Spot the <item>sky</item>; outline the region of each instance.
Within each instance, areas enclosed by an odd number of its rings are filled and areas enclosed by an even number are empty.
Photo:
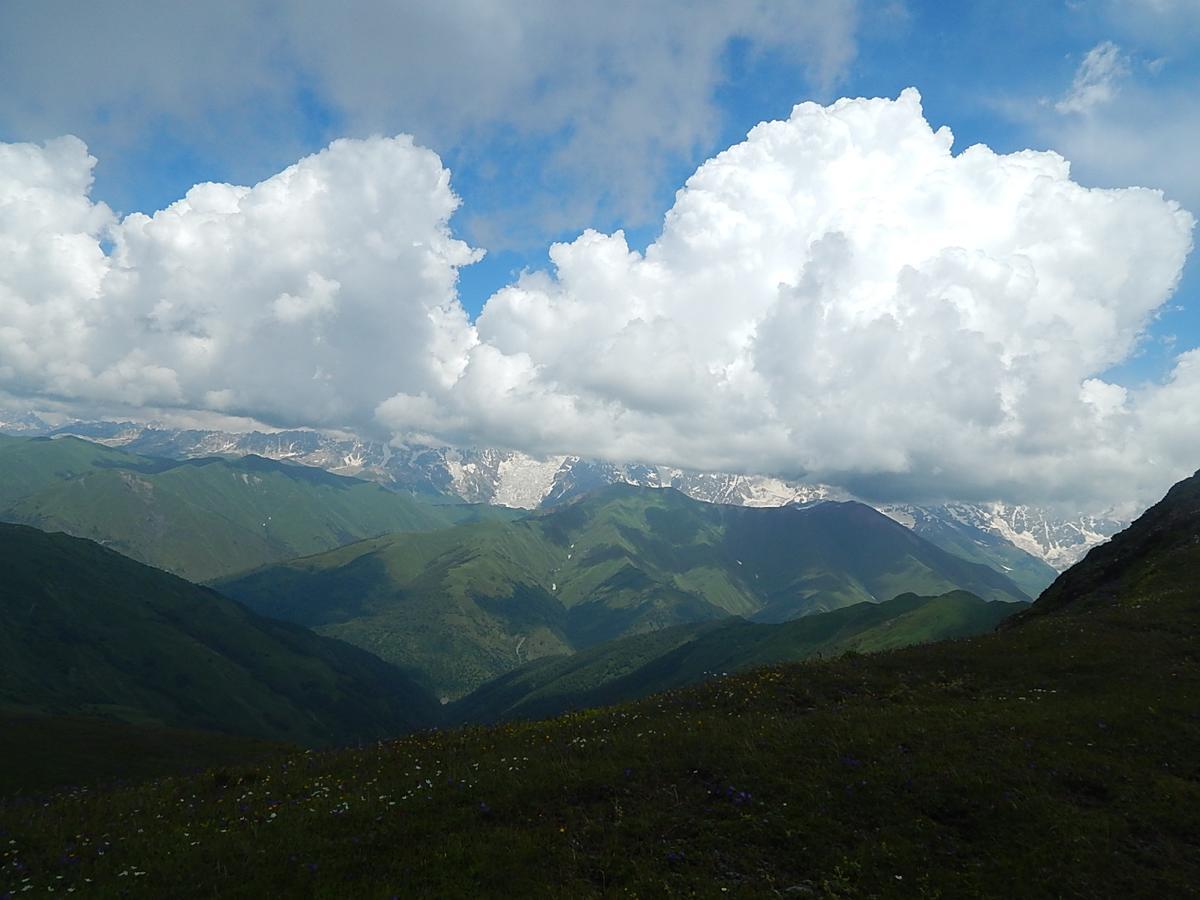
[[[116,3],[87,7],[55,0],[0,1],[0,402],[75,415],[352,430],[372,438],[482,446],[823,480],[879,500],[993,499],[1129,511],[1200,466],[1200,266],[1191,247],[1200,200],[1200,0],[983,0],[969,4],[891,0],[696,2],[304,2]]]

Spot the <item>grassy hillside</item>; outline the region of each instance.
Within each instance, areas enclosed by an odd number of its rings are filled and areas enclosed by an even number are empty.
[[[383,533],[444,527],[462,518],[482,515],[476,508],[433,507],[367,482],[336,476],[317,469],[284,464],[252,456],[234,460],[211,458],[178,462],[141,457],[74,438],[0,440],[0,519],[96,540],[128,556],[199,582],[271,562],[319,551]]]
[[[275,762],[298,752],[295,746],[223,733],[178,729],[77,716],[0,715],[0,797],[42,796],[56,788],[75,788],[140,781],[168,775],[187,775],[220,766]]]
[[[0,525],[0,708],[0,713],[102,716],[130,722],[216,730],[312,745],[333,744],[392,735],[433,722],[439,713],[432,699],[398,670],[353,646],[318,636],[295,625],[263,619],[213,592],[133,561],[89,541],[14,525]]]
[[[485,722],[511,718],[545,717],[572,710],[624,702],[704,680],[717,675],[770,665],[850,652],[873,652],[939,640],[984,634],[1028,604],[986,602],[966,592],[953,592],[933,598],[909,593],[878,604],[864,603],[779,624],[757,624],[738,619],[678,627],[610,642],[571,656],[538,660],[489,682],[448,709],[452,720],[460,722]]]
[[[88,795],[67,794],[42,805],[0,804],[7,850],[0,860],[0,891],[81,889],[132,896],[490,896],[1137,897],[1195,897],[1200,879],[1200,596],[1193,573],[1200,570],[1200,517],[1172,508],[1134,524],[1114,557],[1092,555],[1045,600],[988,636],[764,669],[717,679],[615,708],[545,721],[417,735],[381,745]]]
[[[263,614],[294,621],[355,644],[414,671],[425,686],[443,696],[455,696],[528,659],[571,649],[564,632],[566,614],[539,573],[550,571],[558,555],[521,524],[476,523],[438,532],[392,536],[353,544],[331,552],[274,566],[217,585],[218,589]]]
[[[1115,536],[1108,542],[1092,549],[1082,561],[1058,577],[1027,615],[1073,614],[1124,606],[1136,611],[1162,597],[1173,597],[1183,592],[1200,590],[1200,472],[1175,485],[1161,501],[1150,508],[1129,528]]]
[[[694,501],[676,491],[614,485],[572,503],[511,523],[478,523],[434,533],[387,536],[218,582],[219,589],[263,614],[295,621],[358,645],[419,673],[428,687],[443,696],[457,697],[529,660],[588,647],[620,637],[736,615],[777,621],[863,602],[889,599],[906,591],[932,595],[963,588],[989,600],[1029,600],[1010,580],[990,569],[950,555],[868,507],[854,503],[770,509],[721,506]]]

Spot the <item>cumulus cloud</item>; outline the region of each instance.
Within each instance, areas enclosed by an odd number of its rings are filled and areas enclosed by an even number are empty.
[[[1001,156],[979,145],[954,155],[950,130],[930,127],[914,89],[897,98],[798,105],[787,120],[760,124],[742,142],[703,164],[679,191],[658,239],[642,253],[628,247],[623,234],[590,231],[550,249],[551,272],[528,272],[492,297],[472,325],[455,298],[455,273],[478,255],[452,235],[448,222],[458,203],[438,157],[404,138],[340,141],[253,187],[205,184],[156,215],[118,218],[86,195],[94,161],[78,140],[0,147],[0,389],[14,394],[247,415],[273,424],[385,429],[402,438],[821,479],[882,499],[946,497],[1096,503],[1148,500],[1191,468],[1198,424],[1177,409],[1200,409],[1200,358],[1185,352],[1168,384],[1131,390],[1105,381],[1102,373],[1128,356],[1147,320],[1172,294],[1191,244],[1192,216],[1154,190],[1091,190],[1072,182],[1068,163],[1055,153],[1026,151]]]
[[[11,392],[142,406],[205,409],[232,415],[247,414],[279,424],[367,423],[386,386],[401,384],[436,390],[454,382],[471,335],[455,293],[457,269],[479,255],[450,234],[448,220],[459,204],[437,155],[403,138],[337,142],[253,187],[197,184],[184,198],[152,216],[133,214],[120,221],[103,205],[87,199],[94,160],[79,140],[67,137],[44,145],[0,145],[0,386]]]
[[[1054,153],[997,154],[979,145],[954,156],[950,131],[928,126],[915,90],[892,100],[843,100],[829,107],[802,103],[787,121],[759,124],[746,139],[702,166],[680,191],[659,238],[642,255],[627,248],[623,235],[591,232],[550,250],[554,272],[529,274],[488,300],[462,375],[450,390],[435,394],[403,393],[381,405],[378,416],[390,426],[451,439],[707,468],[805,475],[847,485],[869,494],[1077,498],[1139,490],[1139,478],[1157,482],[1197,462],[1173,453],[1158,457],[1146,411],[1098,376],[1130,353],[1147,318],[1172,294],[1191,243],[1192,217],[1154,190],[1087,190],[1071,181],[1068,163]],[[1118,471],[1124,483],[1102,480]]]

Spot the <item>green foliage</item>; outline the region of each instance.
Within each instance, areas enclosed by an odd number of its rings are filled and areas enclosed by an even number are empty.
[[[80,787],[140,781],[167,775],[185,775],[217,767],[271,762],[296,753],[296,747],[242,736],[207,731],[185,730],[77,716],[0,715],[0,797],[41,796],[55,788]]]
[[[536,661],[489,682],[449,708],[453,721],[484,722],[508,718],[537,718],[572,710],[628,701],[723,674],[768,665],[851,652],[872,652],[938,640],[990,633],[999,622],[1028,605],[1016,603],[988,603],[966,592],[954,592],[936,597],[922,597],[909,593],[879,604],[864,603],[779,624],[757,624],[738,619],[679,627],[610,642],[570,656]]]
[[[0,519],[54,531],[59,530],[105,544],[132,558],[199,582],[288,558],[330,549],[360,539],[390,532],[440,528],[463,519],[491,515],[473,507],[432,506],[370,483],[252,456],[228,460],[214,457],[180,462],[145,458],[75,438],[45,439],[6,438],[0,442]]]
[[[398,741],[96,793],[65,792],[41,804],[0,804],[0,889],[138,896],[630,896],[999,897],[1194,896],[1200,880],[1200,656],[1197,652],[1200,601],[1194,581],[1171,580],[1146,593],[1096,605],[1088,593],[1065,597],[1058,614],[1029,614],[990,636],[762,669],[713,680],[614,708],[536,722],[412,735]],[[1156,559],[1129,568],[1161,571]]]
[[[133,561],[89,541],[15,525],[0,525],[0,708],[4,712],[101,716],[131,722],[217,730],[311,745],[333,744],[389,736],[436,721],[439,711],[431,698],[398,670],[353,646],[318,636],[296,625],[264,619],[210,590]]]
[[[218,582],[218,588],[263,614],[294,621],[355,644],[418,673],[424,685],[442,696],[456,698],[529,660],[599,645],[612,639],[737,615],[775,622],[864,602],[888,599],[908,590],[931,595],[963,588],[989,600],[1028,601],[1016,585],[991,569],[956,558],[860,503],[826,504],[811,508],[752,509],[701,503],[674,491],[614,485],[578,501],[510,523],[484,522],[431,533],[398,535],[363,542]]]

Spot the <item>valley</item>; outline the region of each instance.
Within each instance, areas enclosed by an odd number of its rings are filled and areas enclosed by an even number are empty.
[[[525,660],[589,647],[615,638],[735,615],[773,623],[862,602],[876,603],[904,592],[939,593],[959,588],[997,602],[1028,602],[1031,598],[994,569],[954,557],[868,507],[852,502],[760,509],[697,502],[672,489],[649,489],[617,484],[511,523],[476,523],[447,530],[374,539],[216,582],[218,589],[260,613],[297,622],[355,644],[414,672],[438,696],[454,699],[518,665],[518,641]]]
[[[1200,0],[638,2],[70,3],[0,3],[0,900],[71,896],[139,900],[429,898],[784,898],[788,900],[1200,900],[1200,266],[1195,261],[1200,185],[1192,147],[1200,130]]]
[[[942,606],[964,612],[1001,608],[961,594],[899,597],[881,605],[853,605],[780,625],[710,622],[636,636],[569,657],[537,661],[469,701],[488,709],[541,714],[536,702],[558,691],[618,684],[624,671],[664,674],[650,697],[534,721],[435,731],[321,755],[299,754],[99,791],[64,791],[38,803],[0,802],[0,827],[11,842],[0,866],[0,885],[117,890],[150,897],[188,885],[188,894],[545,892],[602,895],[611,889],[679,893],[869,895],[1188,896],[1199,876],[1197,836],[1200,669],[1197,664],[1200,473],[1066,573],[1034,605],[1005,618],[994,633],[895,649],[887,623]],[[770,666],[779,642],[828,648],[833,658]],[[674,688],[666,659],[681,673],[680,654],[706,679]],[[759,668],[722,674],[739,646]],[[867,626],[856,640],[847,630],[857,618]],[[901,627],[911,636],[926,627],[911,620]]]

